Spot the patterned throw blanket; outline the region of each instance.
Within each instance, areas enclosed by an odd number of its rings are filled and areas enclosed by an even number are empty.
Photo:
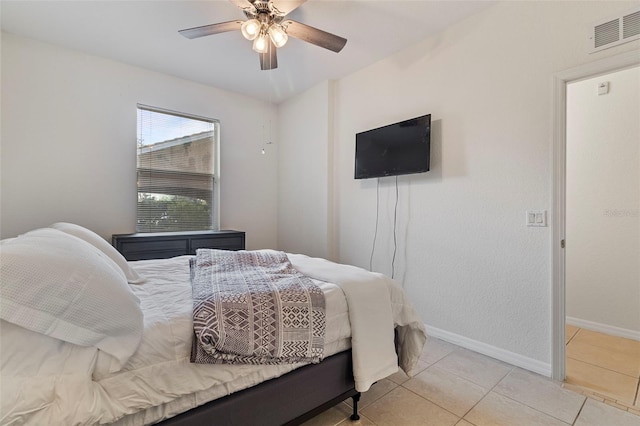
[[[190,362],[199,363],[253,364],[279,364],[301,362],[320,362],[323,356],[325,328],[325,299],[321,289],[308,278],[294,269],[285,253],[269,250],[232,252],[219,250],[199,249],[190,262],[193,299],[194,338]]]

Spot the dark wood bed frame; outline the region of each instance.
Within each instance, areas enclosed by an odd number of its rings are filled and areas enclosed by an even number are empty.
[[[298,425],[350,397],[353,399],[353,409],[352,420],[358,420],[358,401],[361,394],[356,391],[353,375],[351,350],[328,357],[318,364],[307,365],[277,378],[266,381],[255,386],[212,401],[161,422],[161,426],[245,426],[258,425],[263,426]]]

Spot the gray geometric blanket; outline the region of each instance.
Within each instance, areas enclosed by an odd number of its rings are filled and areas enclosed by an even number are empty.
[[[190,261],[193,298],[194,337],[190,362],[199,363],[252,364],[279,364],[301,362],[320,362],[323,356],[325,328],[325,299],[321,289],[308,278],[294,269],[285,253],[271,250],[247,251],[228,251],[205,249],[198,249],[196,256]]]

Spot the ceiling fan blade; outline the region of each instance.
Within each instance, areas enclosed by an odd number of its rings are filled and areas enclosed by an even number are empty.
[[[254,6],[253,5],[253,3],[257,0],[228,0],[232,3],[238,7],[242,9],[243,9]]]
[[[270,39],[269,42],[269,48],[267,52],[259,54],[260,58],[260,62],[261,70],[267,70],[276,69],[278,65],[277,60],[277,48]]]
[[[288,14],[306,2],[308,0],[272,0],[270,1],[274,8],[278,11],[280,16],[283,16]]]
[[[197,27],[181,30],[178,32],[185,37],[191,39],[226,32],[237,30],[240,30],[243,22],[241,21],[229,21]]]
[[[288,35],[335,52],[340,52],[347,42],[347,39],[292,20],[286,20],[284,24]]]

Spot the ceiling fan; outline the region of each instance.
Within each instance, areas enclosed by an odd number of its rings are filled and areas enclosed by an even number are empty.
[[[253,50],[259,53],[261,70],[269,70],[277,68],[277,49],[285,45],[289,36],[299,39],[335,52],[340,52],[346,43],[346,39],[310,26],[286,18],[286,15],[307,1],[305,0],[229,0],[243,10],[247,21],[229,21],[192,28],[178,31],[180,34],[190,39],[236,30],[240,30],[245,38],[253,41]]]

